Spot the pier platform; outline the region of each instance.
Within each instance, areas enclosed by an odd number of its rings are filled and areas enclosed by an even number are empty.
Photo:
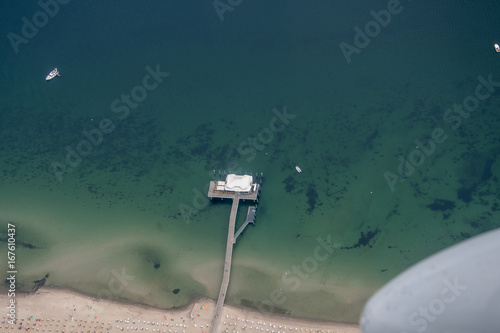
[[[221,188],[220,182],[215,181],[211,181],[209,186],[208,197],[212,199],[214,198],[227,199],[233,199],[237,192],[241,199],[246,200],[258,201],[258,197],[260,189],[260,184],[253,184],[253,188],[252,188],[251,192],[238,192],[226,191]]]

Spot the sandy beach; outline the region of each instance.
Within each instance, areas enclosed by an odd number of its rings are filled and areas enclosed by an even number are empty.
[[[215,301],[208,299],[202,299],[181,309],[171,310],[162,310],[139,305],[129,304],[86,296],[72,291],[48,287],[42,287],[34,294],[16,294],[15,302],[16,306],[15,314],[17,322],[13,325],[9,323],[9,315],[6,311],[2,316],[0,327],[0,332],[17,332],[21,331],[30,332],[110,332],[133,331],[185,333],[190,332],[210,333],[210,327],[215,307]],[[320,332],[361,333],[360,328],[355,325],[325,322],[315,322],[299,319],[274,316],[229,306],[224,306],[219,332]],[[4,294],[0,296],[1,304],[8,305],[10,301],[9,297]],[[7,307],[1,306],[7,311]]]

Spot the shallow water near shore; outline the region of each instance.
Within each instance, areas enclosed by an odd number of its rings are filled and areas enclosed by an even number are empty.
[[[462,240],[498,227],[500,163],[498,146],[500,57],[493,49],[494,34],[499,30],[495,1],[478,6],[445,1],[437,6],[409,1],[402,12],[347,63],[339,43],[353,43],[355,28],[371,20],[370,11],[385,8],[388,2],[337,4],[301,4],[281,1],[275,4],[240,4],[221,21],[211,4],[118,3],[96,4],[69,3],[15,54],[5,39],[0,80],[4,98],[0,111],[0,234],[6,234],[8,222],[16,225],[17,288],[30,291],[35,281],[50,273],[47,283],[106,298],[136,302],[162,308],[181,307],[201,297],[216,298],[220,287],[231,202],[209,201],[205,195],[209,181],[232,171],[264,175],[255,225],[247,228],[235,244],[227,303],[294,317],[356,323],[365,300],[387,281],[421,259]],[[23,18],[41,9],[35,4],[13,9],[0,24],[5,34],[20,31]],[[481,83],[481,91],[489,94],[466,118],[446,111],[473,94]],[[447,137],[441,143],[428,140],[437,128]],[[56,66],[62,74],[47,83],[43,78]],[[236,227],[243,223],[248,203],[241,204]],[[0,237],[0,256],[7,256],[5,237]],[[8,264],[1,260],[0,271],[5,276]],[[316,249],[326,242],[332,251]],[[486,86],[481,77],[495,84]],[[122,96],[133,98],[130,105]]]

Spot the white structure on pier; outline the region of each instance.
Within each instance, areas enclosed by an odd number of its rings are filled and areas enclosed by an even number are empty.
[[[245,193],[249,193],[253,192],[257,190],[257,184],[253,184],[253,177],[249,175],[244,175],[228,174],[225,181],[218,181],[217,183],[216,190],[226,192]]]

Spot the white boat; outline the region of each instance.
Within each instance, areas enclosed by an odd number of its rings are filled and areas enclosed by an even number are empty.
[[[60,76],[59,72],[57,68],[56,68],[50,72],[46,77],[46,79],[47,81],[52,79],[56,76]]]
[[[495,47],[496,52],[500,52],[500,48],[499,44],[494,44],[494,49]]]
[[[300,167],[299,166],[295,166],[295,170],[296,169],[298,173],[301,173],[302,171]]]

